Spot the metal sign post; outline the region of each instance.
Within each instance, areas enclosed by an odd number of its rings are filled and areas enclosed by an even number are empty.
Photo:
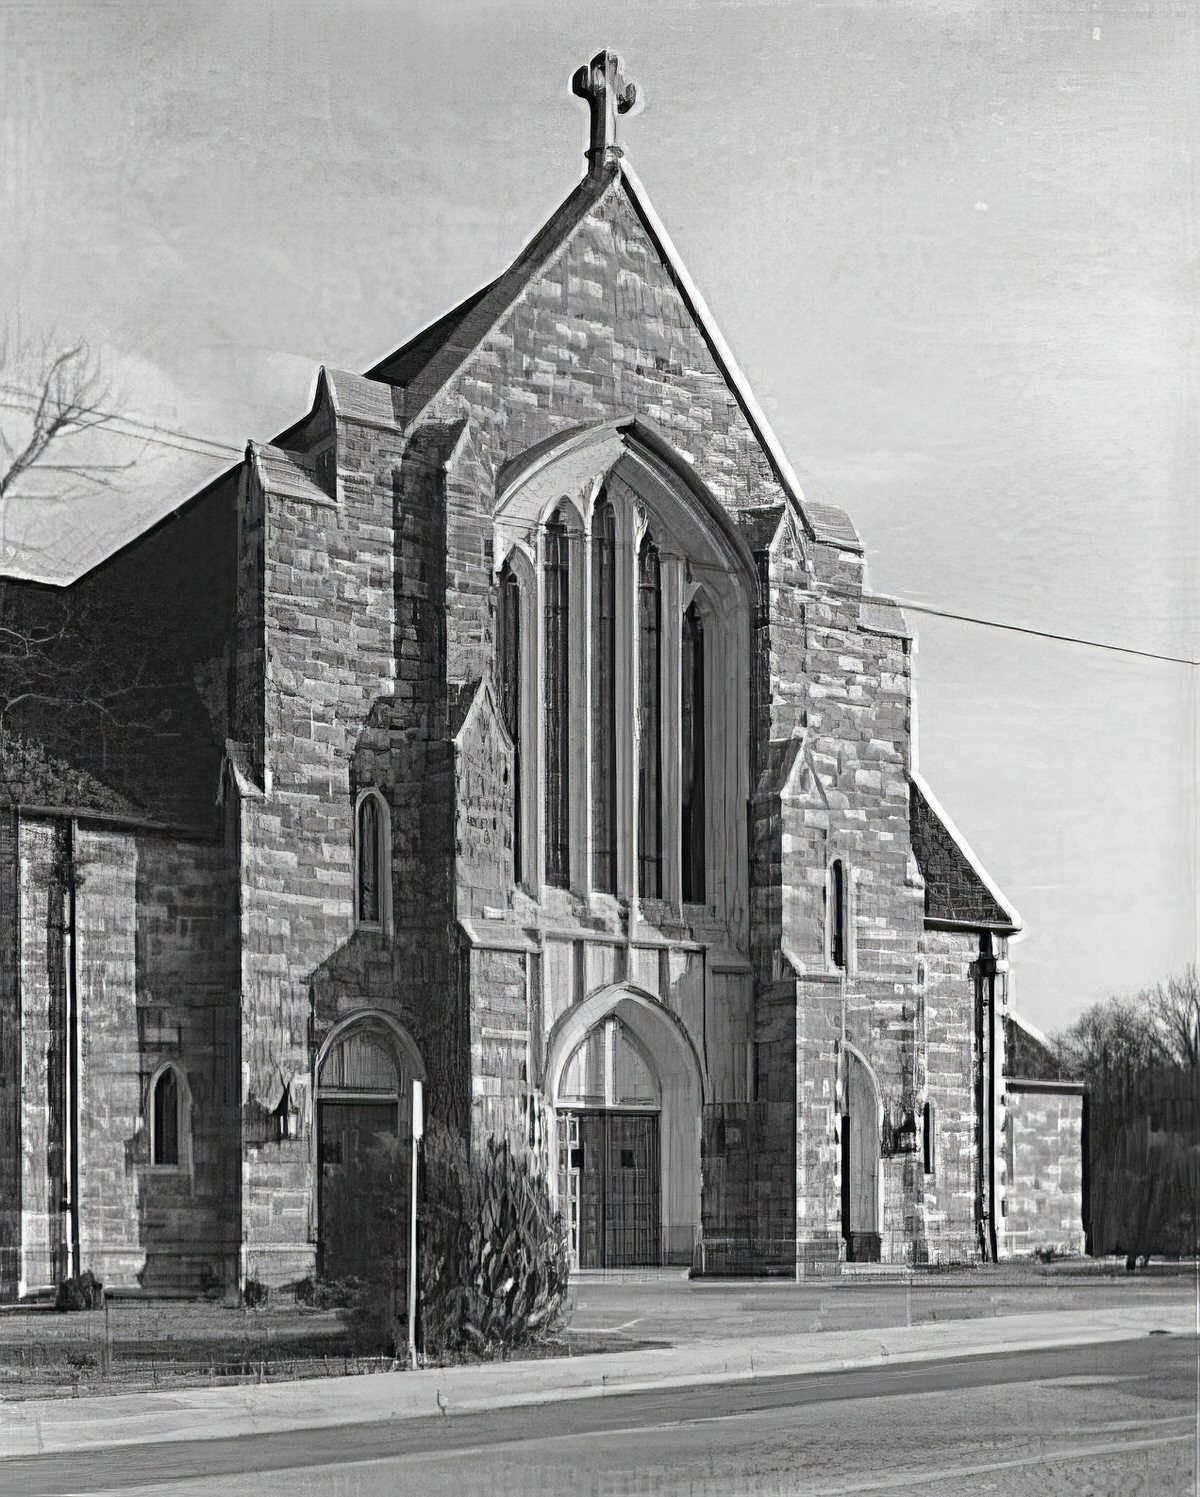
[[[412,1087],[411,1177],[408,1267],[408,1353],[410,1370],[417,1370],[416,1326],[417,1274],[417,1217],[418,1195],[418,1165],[420,1142],[423,1136],[423,1083],[414,1079]]]

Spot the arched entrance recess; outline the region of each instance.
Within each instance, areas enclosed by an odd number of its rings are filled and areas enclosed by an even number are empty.
[[[844,1044],[845,1063],[841,1127],[842,1228],[848,1262],[879,1262],[881,1257],[880,1154],[883,1111],[878,1083],[871,1066],[855,1047]]]
[[[424,1067],[412,1038],[392,1017],[380,1011],[366,1010],[345,1018],[328,1035],[317,1060],[318,1233],[321,1273],[326,1277],[362,1276],[369,1270],[370,1240],[363,1227],[368,1177],[372,1171],[371,1150],[387,1139],[398,1139],[402,1145],[396,1165],[406,1172],[410,1145],[412,1080],[424,1080]],[[408,1193],[398,1192],[406,1208]]]
[[[705,1080],[697,1052],[681,1022],[649,993],[620,984],[593,995],[561,1016],[550,1035],[545,1064],[546,1089],[554,1112],[557,1169],[553,1173],[559,1204],[568,1223],[574,1265],[585,1269],[667,1262],[690,1263],[700,1220],[700,1132]]]

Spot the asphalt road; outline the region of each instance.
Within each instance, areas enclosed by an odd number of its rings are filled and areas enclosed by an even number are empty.
[[[1068,1493],[1078,1497],[1193,1497],[1196,1487],[1198,1338],[1149,1336],[1134,1342],[892,1366],[727,1386],[608,1396],[529,1409],[338,1427],[307,1432],[128,1447],[0,1462],[0,1491],[7,1497],[104,1493],[244,1497],[280,1492],[292,1497],[386,1497],[408,1493],[458,1497],[547,1494],[804,1494],[909,1492],[945,1497],[985,1492],[1007,1497]]]
[[[1038,1274],[1023,1266],[1000,1265],[918,1275],[905,1283],[903,1276],[738,1282],[715,1279],[688,1280],[680,1276],[581,1276],[571,1283],[572,1331],[603,1333],[611,1343],[656,1344],[750,1336],[898,1327],[1054,1310],[1092,1311],[1111,1306],[1142,1308],[1148,1331],[1156,1325],[1156,1311],[1195,1304],[1200,1288],[1193,1276],[1120,1275],[1116,1278]]]

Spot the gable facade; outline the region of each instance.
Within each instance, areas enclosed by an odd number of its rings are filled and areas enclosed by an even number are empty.
[[[844,1261],[969,1261],[1003,1254],[1003,1016],[1013,914],[913,777],[911,641],[899,609],[868,591],[861,542],[842,512],[805,499],[632,172],[603,155],[515,267],[365,377],[323,370],[311,414],[246,460],[181,518],[222,563],[226,603],[173,638],[175,669],[157,704],[192,729],[183,785],[159,792],[153,734],[129,733],[111,763],[84,726],[30,712],[21,730],[90,776],[135,796],[126,807],[9,802],[0,847],[0,894],[20,936],[4,949],[0,1045],[10,1103],[0,1141],[0,1290],[14,1296],[88,1266],[109,1284],[168,1292],[287,1282],[339,1265],[332,1205],[372,1130],[404,1133],[413,1079],[424,1081],[430,1113],[479,1141],[503,1134],[538,1160],[564,1213],[581,1268],[669,1261],[702,1270],[834,1271]],[[155,533],[68,590],[101,606],[114,569],[189,599],[190,556]],[[178,1142],[161,1159],[153,1121],[165,1074]],[[114,656],[132,674],[139,658],[119,611],[107,611]]]

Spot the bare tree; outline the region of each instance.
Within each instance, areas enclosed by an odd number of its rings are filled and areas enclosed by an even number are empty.
[[[8,522],[13,504],[29,499],[73,499],[111,486],[119,474],[129,470],[139,458],[113,462],[89,433],[113,429],[120,418],[112,408],[115,396],[97,357],[84,340],[60,346],[51,338],[34,341],[7,327],[0,334],[0,562],[7,554]]]
[[[1194,963],[1145,994],[1163,1042],[1177,1063],[1194,1073],[1200,1072],[1200,976]]]
[[[8,326],[0,332],[0,572],[8,561],[11,521],[17,506],[47,501],[73,501],[110,487],[139,460],[140,454],[114,461],[112,442],[97,435],[117,428],[114,393],[97,357],[84,340],[63,344],[50,337],[37,341]],[[122,670],[107,650],[88,604],[68,590],[39,590],[0,578],[0,796],[28,777],[28,766],[42,751],[13,735],[13,720],[32,711],[89,710],[102,719],[113,719],[142,686],[142,669]]]
[[[1055,1041],[1061,1064],[1086,1082],[1089,1092],[1090,1250],[1125,1254],[1127,1269],[1146,1262],[1152,1252],[1195,1253],[1200,1245],[1200,1087],[1198,1083],[1200,1040],[1200,980],[1194,965],[1130,997],[1113,997],[1093,1005]]]

